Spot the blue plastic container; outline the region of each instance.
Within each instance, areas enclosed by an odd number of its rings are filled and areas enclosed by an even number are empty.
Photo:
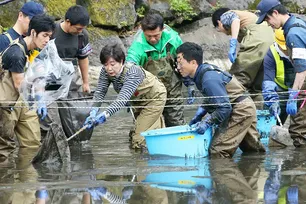
[[[140,134],[145,137],[146,143],[148,148],[149,154],[154,155],[166,155],[182,157],[189,158],[197,158],[204,157],[208,156],[208,150],[210,146],[212,137],[212,132],[211,128],[206,131],[203,135],[198,134],[188,125],[182,125],[184,126],[179,126],[159,129],[146,131]]]
[[[269,137],[271,129],[273,125],[276,125],[276,120],[274,116],[272,116],[268,110],[257,110],[257,129],[260,135],[260,140],[262,143],[267,145],[269,141]]]
[[[209,167],[209,163],[208,159],[204,158],[198,159],[193,159],[175,158],[177,159],[163,160],[149,160],[148,163],[149,166],[167,167],[180,167],[184,169],[184,167],[190,168],[191,170],[186,169],[180,171],[175,171],[176,168],[172,172],[171,170],[164,172],[152,173],[146,176],[145,180],[142,182],[150,183],[150,186],[156,188],[178,192],[191,192],[195,193],[195,186],[205,186],[205,188],[210,189],[212,188],[212,180]]]

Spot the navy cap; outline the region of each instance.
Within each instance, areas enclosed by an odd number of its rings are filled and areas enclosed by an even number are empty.
[[[42,4],[31,1],[32,2],[29,2],[25,3],[21,9],[19,10],[22,12],[26,15],[30,17],[30,19],[34,16],[41,14],[45,13],[44,12],[44,9],[42,5]]]
[[[277,7],[275,6],[282,4],[278,1],[280,0],[261,0],[257,6],[257,10],[261,11],[259,13],[259,17],[256,23],[259,24],[261,24],[264,20],[267,14],[272,8]]]

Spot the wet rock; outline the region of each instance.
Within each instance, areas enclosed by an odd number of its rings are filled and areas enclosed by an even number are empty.
[[[285,146],[283,147],[289,146],[293,146],[293,142],[290,136],[289,132],[287,128],[283,128],[279,126],[275,125],[276,126],[272,126],[270,133],[270,138],[269,136],[270,141],[269,142],[269,146]]]
[[[40,0],[39,2],[43,4],[45,8],[47,13],[52,16],[56,19],[64,19],[65,15],[65,14],[70,7],[76,5],[76,0],[64,0],[66,1],[58,0]]]
[[[79,2],[84,6],[87,7],[88,11],[89,11],[92,23],[95,26],[103,26],[114,27],[120,29],[124,27],[132,26],[133,27],[136,21],[136,12],[134,7],[135,1],[131,0],[124,0],[118,1],[108,0],[104,1],[88,0],[84,0]]]
[[[1,6],[0,11],[0,25],[4,28],[8,28],[12,27],[15,23],[18,15],[18,12],[24,3],[24,1],[14,1],[7,4]]]
[[[168,2],[156,1],[158,2],[154,2],[150,5],[150,9],[153,10],[157,11],[166,19],[173,19],[174,17],[173,13],[170,10],[170,6]]]
[[[283,3],[290,12],[297,13],[304,13],[305,15],[306,11],[306,1],[304,0],[282,0],[281,2]]]

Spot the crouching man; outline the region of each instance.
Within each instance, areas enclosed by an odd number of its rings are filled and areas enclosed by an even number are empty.
[[[178,68],[183,77],[191,77],[194,81],[197,87],[204,97],[204,104],[200,106],[194,118],[191,120],[189,125],[194,125],[196,130],[199,134],[203,134],[207,129],[213,126],[217,127],[215,131],[210,149],[211,156],[226,157],[232,157],[238,147],[244,152],[264,152],[265,150],[259,139],[259,134],[256,129],[256,125],[257,121],[255,104],[250,97],[245,95],[246,91],[244,87],[239,83],[235,77],[213,65],[206,63],[202,64],[203,60],[203,50],[198,44],[187,42],[177,48],[177,56]],[[208,112],[209,114],[203,121],[202,119]]]

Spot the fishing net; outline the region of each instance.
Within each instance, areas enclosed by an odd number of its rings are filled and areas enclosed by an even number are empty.
[[[32,161],[33,164],[48,164],[59,165],[63,163],[67,163],[70,162],[70,158],[71,158],[69,146],[67,139],[63,130],[58,124],[51,124],[51,127],[46,136],[42,142],[42,144],[40,148],[35,156]]]

